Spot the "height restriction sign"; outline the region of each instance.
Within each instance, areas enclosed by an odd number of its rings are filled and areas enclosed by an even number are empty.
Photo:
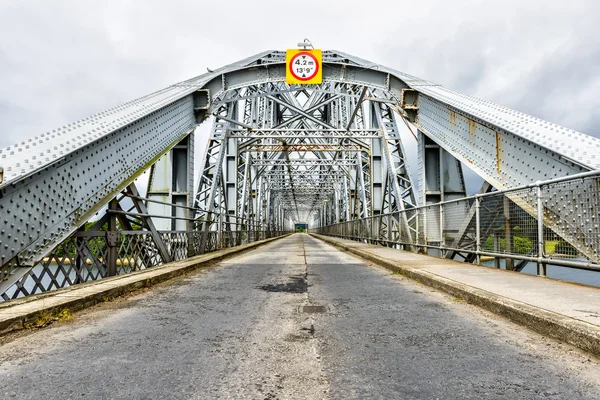
[[[286,82],[292,84],[322,84],[322,50],[308,49],[290,49],[286,51]]]

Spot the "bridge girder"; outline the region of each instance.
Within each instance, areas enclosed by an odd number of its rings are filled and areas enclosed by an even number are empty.
[[[467,165],[496,188],[503,189],[600,168],[600,140],[445,88],[441,86],[338,51],[324,51],[323,83],[319,85],[286,85],[285,80],[285,52],[267,51],[202,75],[176,84],[151,94],[4,149],[0,149],[0,207],[4,228],[0,233],[0,280],[9,276],[16,265],[33,265],[83,224],[142,173],[189,135],[195,125],[214,115],[215,123],[209,138],[194,204],[202,212],[220,211],[265,222],[274,217],[288,200],[269,191],[265,173],[277,168],[287,169],[293,165],[317,165],[326,172],[344,164],[348,173],[340,189],[330,193],[332,221],[370,215],[374,212],[394,211],[417,203],[414,186],[406,169],[401,140],[397,135],[396,119],[409,120],[420,132],[451,156]],[[513,202],[531,214],[533,209],[528,199],[512,198]],[[586,250],[557,226],[553,229],[585,254]],[[384,159],[380,166],[383,176],[374,176],[373,162]],[[579,224],[574,215],[557,213],[569,223]],[[373,145],[376,141],[382,145],[383,153],[373,156]],[[318,198],[311,202],[314,209],[319,209]],[[553,204],[561,205],[561,200],[552,198]],[[292,190],[293,199],[302,194]]]

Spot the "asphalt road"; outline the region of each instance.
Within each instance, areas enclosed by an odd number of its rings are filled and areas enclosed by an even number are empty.
[[[600,399],[600,369],[596,361],[569,346],[559,344],[376,266],[372,266],[304,234],[296,234],[236,257],[210,268],[128,298],[120,299],[77,314],[73,321],[10,338],[0,348],[0,399],[14,399],[357,399]]]

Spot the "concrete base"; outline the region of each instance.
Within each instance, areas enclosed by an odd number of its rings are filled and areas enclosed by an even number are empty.
[[[47,318],[56,315],[63,310],[75,311],[106,301],[123,294],[151,286],[174,278],[207,266],[213,263],[289,235],[276,237],[243,245],[216,251],[180,261],[174,262],[144,270],[67,287],[53,291],[0,303],[0,335],[25,328],[43,316]]]
[[[384,267],[495,313],[542,334],[565,342],[600,356],[600,289],[592,287],[555,280],[457,262],[334,237],[312,234],[312,236]]]

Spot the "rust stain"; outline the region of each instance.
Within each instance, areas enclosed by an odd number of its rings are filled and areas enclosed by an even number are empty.
[[[468,119],[468,130],[469,136],[475,136],[477,125],[478,124],[474,121],[470,119]]]
[[[449,109],[448,111],[449,113],[449,123],[456,125],[456,112],[452,110]]]

